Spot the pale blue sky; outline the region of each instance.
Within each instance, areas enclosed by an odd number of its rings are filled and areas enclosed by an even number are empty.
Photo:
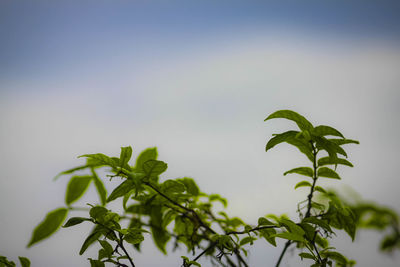
[[[217,192],[229,199],[229,214],[240,216],[250,223],[255,223],[258,217],[270,213],[287,213],[294,216],[297,202],[305,198],[305,192],[292,190],[299,178],[281,176],[284,171],[304,161],[295,151],[283,145],[265,154],[264,146],[268,137],[291,126],[290,122],[262,122],[266,116],[277,109],[290,108],[303,114],[316,124],[327,124],[342,130],[344,136],[361,140],[360,146],[349,147],[350,160],[356,165],[351,169],[340,169],[345,184],[355,188],[365,197],[392,207],[399,211],[397,166],[400,143],[396,141],[400,126],[398,118],[400,98],[400,5],[393,1],[334,1],[281,2],[207,1],[83,1],[68,3],[64,1],[1,1],[0,6],[0,164],[3,173],[0,182],[0,253],[15,258],[19,255],[28,256],[35,266],[87,266],[86,257],[79,257],[77,249],[83,241],[85,226],[72,230],[64,229],[52,238],[26,251],[25,247],[33,228],[49,210],[62,205],[66,179],[52,182],[52,178],[60,171],[81,163],[75,156],[86,153],[119,154],[119,146],[132,145],[136,154],[145,147],[158,146],[161,160],[168,162],[169,168],[164,178],[187,176],[195,178],[204,192]],[[359,266],[398,267],[399,255],[389,258],[378,254],[375,234],[362,233],[353,245],[345,236],[339,241],[347,255],[352,256],[360,262]],[[139,266],[179,266],[179,254],[165,258],[148,244],[148,252],[135,256]],[[258,242],[250,257],[250,266],[272,266],[281,251]],[[299,266],[296,257],[287,256],[283,266]],[[340,182],[330,180],[326,185],[339,186]],[[96,249],[88,250],[87,257],[94,256]],[[82,200],[82,206],[91,199]]]

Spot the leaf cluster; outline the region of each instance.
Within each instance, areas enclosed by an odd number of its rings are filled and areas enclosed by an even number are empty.
[[[330,126],[323,125],[315,126],[300,114],[290,110],[280,110],[269,115],[264,121],[279,118],[287,119],[296,123],[298,129],[276,134],[266,143],[266,152],[280,143],[286,143],[297,148],[309,161],[309,166],[299,166],[285,172],[285,176],[289,174],[305,178],[295,185],[295,190],[307,188],[308,192],[303,202],[298,203],[298,221],[283,215],[279,216],[271,215],[261,216],[256,224],[247,224],[241,218],[229,216],[223,209],[227,207],[227,200],[217,194],[206,194],[200,190],[194,179],[188,177],[172,178],[164,178],[168,164],[158,159],[157,148],[149,148],[143,151],[133,160],[133,152],[131,147],[122,147],[119,157],[111,157],[100,153],[81,155],[86,164],[61,172],[57,177],[70,176],[65,195],[65,206],[50,211],[34,230],[28,246],[32,246],[54,234],[61,226],[65,228],[74,227],[82,223],[93,224],[92,229],[83,242],[78,254],[83,255],[89,246],[96,244],[99,249],[97,259],[88,258],[91,266],[101,267],[110,264],[117,266],[134,266],[135,258],[133,254],[141,252],[143,240],[151,237],[157,247],[162,253],[167,254],[167,244],[172,243],[174,248],[184,248],[191,257],[182,256],[179,266],[201,266],[198,259],[205,257],[215,266],[248,266],[246,260],[249,248],[255,241],[260,239],[275,247],[279,244],[279,240],[286,242],[276,265],[278,267],[288,248],[295,245],[301,259],[311,260],[310,265],[314,267],[339,266],[353,266],[356,262],[347,258],[329,244],[337,230],[344,230],[353,241],[358,227],[368,227],[383,230],[391,227],[392,231],[382,240],[381,249],[390,250],[400,246],[399,222],[397,215],[389,209],[385,209],[372,204],[350,205],[335,193],[318,185],[319,179],[341,180],[337,166],[346,166],[353,167],[343,146],[349,144],[359,144],[356,140],[346,139],[342,133]],[[99,199],[85,208],[73,206],[80,200],[93,182]],[[104,184],[109,179],[119,179],[120,183],[108,194]],[[115,201],[121,202],[121,210],[113,211],[106,206]],[[74,210],[87,210],[88,214],[83,217],[69,216]],[[0,258],[0,265],[6,259]],[[101,177],[100,173],[105,173],[106,177]],[[316,201],[316,195],[320,196]]]

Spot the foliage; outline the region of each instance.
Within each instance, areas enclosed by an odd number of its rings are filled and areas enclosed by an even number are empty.
[[[295,112],[288,110],[279,110],[268,116],[265,121],[278,118],[284,118],[295,122],[299,129],[273,135],[266,145],[266,152],[280,143],[287,143],[297,148],[309,160],[309,166],[302,166],[286,171],[284,175],[294,175],[305,178],[296,184],[295,189],[304,187],[309,189],[306,199],[298,204],[298,221],[284,216],[269,215],[260,217],[256,224],[247,224],[241,218],[228,216],[224,211],[215,212],[215,203],[219,202],[226,208],[227,200],[216,194],[207,194],[201,191],[193,179],[188,177],[172,179],[166,179],[159,177],[167,170],[167,164],[157,158],[157,148],[146,149],[135,159],[135,165],[130,165],[132,154],[132,147],[122,147],[119,157],[112,157],[102,154],[86,154],[79,157],[86,159],[85,164],[63,172],[58,176],[71,175],[65,198],[65,206],[49,212],[42,222],[34,229],[29,247],[47,238],[56,232],[61,227],[74,227],[82,223],[91,223],[93,227],[81,246],[79,253],[81,255],[92,245],[98,243],[98,258],[89,258],[91,266],[103,266],[107,263],[117,266],[135,266],[132,251],[140,252],[143,240],[151,236],[155,244],[162,253],[167,254],[166,245],[171,242],[177,247],[184,247],[195,256],[191,259],[185,256],[181,257],[181,266],[200,266],[198,260],[202,257],[207,257],[214,266],[248,266],[246,259],[249,247],[255,240],[263,239],[273,246],[277,246],[277,239],[282,239],[286,242],[275,266],[279,266],[288,248],[295,245],[298,250],[300,259],[307,259],[312,267],[341,266],[353,266],[355,261],[351,260],[329,245],[337,230],[343,230],[354,240],[358,228],[367,227],[382,230],[390,228],[391,232],[382,240],[381,249],[390,250],[400,246],[399,221],[397,215],[391,210],[371,204],[359,203],[355,205],[349,204],[335,193],[317,185],[318,179],[342,179],[337,172],[338,165],[353,166],[347,159],[347,154],[343,146],[349,144],[358,144],[357,140],[347,139],[338,130],[326,125],[313,126],[306,118]],[[73,206],[84,194],[93,181],[99,197],[97,203],[89,204],[87,217],[66,217],[78,208]],[[103,183],[106,179],[100,178],[99,171],[107,171],[109,179],[120,179],[120,183],[112,192],[108,194]],[[111,211],[106,205],[118,199],[123,204],[120,212]],[[13,266],[3,256],[0,260],[0,266]],[[75,174],[84,172],[84,176]],[[316,200],[315,194],[321,196]]]

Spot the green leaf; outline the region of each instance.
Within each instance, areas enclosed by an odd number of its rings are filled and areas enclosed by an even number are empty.
[[[85,221],[91,221],[91,219],[90,218],[78,217],[73,217],[69,219],[66,224],[61,227],[65,228],[70,227],[81,223]]]
[[[352,144],[359,144],[359,141],[350,139],[327,139],[330,141],[338,145],[350,144],[354,143]]]
[[[286,142],[290,140],[294,139],[299,132],[297,131],[288,131],[283,133],[274,135],[275,136],[271,138],[266,145],[266,146],[265,150],[267,151],[272,148],[278,144],[283,143],[281,142]]]
[[[286,142],[298,148],[299,151],[306,155],[308,159],[312,162],[314,161],[314,157],[310,143],[307,142],[303,140],[295,138]]]
[[[301,253],[298,255],[302,258],[313,259],[314,261],[315,257],[315,256],[309,253],[303,253],[305,252]]]
[[[165,230],[159,227],[151,227],[151,231],[153,239],[157,247],[161,251],[165,254],[167,254],[166,248],[166,244],[170,238],[170,237]]]
[[[135,167],[136,171],[143,171],[143,165],[146,161],[151,160],[156,160],[158,155],[157,148],[155,147],[151,148],[148,148],[140,153],[140,154],[137,158]]]
[[[272,236],[282,238],[289,240],[302,242],[306,242],[306,241],[303,236],[294,233],[286,232],[281,232],[283,233],[279,233]]]
[[[304,221],[301,222],[309,223],[320,226],[322,228],[327,231],[332,233],[333,232],[327,221],[319,219],[315,217],[308,217],[302,220]]]
[[[88,187],[93,177],[91,176],[73,176],[70,180],[68,184],[65,199],[65,203],[68,205],[78,200],[84,194]]]
[[[89,258],[91,266],[92,267],[105,267],[104,261],[103,263],[101,260],[96,260]]]
[[[313,169],[309,167],[300,167],[289,170],[283,174],[285,175],[294,173],[310,177],[312,178],[314,174]]]
[[[30,267],[30,263],[31,264],[29,259],[25,257],[18,257],[22,267]]]
[[[342,264],[346,264],[347,262],[347,258],[338,252],[334,251],[324,251],[320,253],[325,257],[328,257],[334,260],[338,263]]]
[[[267,225],[265,226],[272,225],[276,225],[276,224],[270,221],[264,217],[260,217],[258,220],[258,225],[260,226]]]
[[[68,174],[70,174],[76,171],[85,169],[91,166],[87,165],[83,165],[81,166],[80,166],[73,168],[70,169],[62,172],[57,175],[57,176],[53,178],[53,180],[57,180],[60,176]]]
[[[162,219],[162,223],[161,226],[162,228],[166,228],[175,218],[177,215],[177,214],[174,210],[171,210],[167,211],[164,215]]]
[[[316,127],[310,132],[314,135],[321,136],[338,136],[344,138],[344,136],[337,130],[329,126],[321,125]]]
[[[340,154],[346,157],[347,157],[347,155],[345,151],[340,146],[333,142],[332,142],[324,137],[315,137],[316,145],[317,148],[321,150],[324,150],[328,153],[331,158],[335,159],[337,158],[337,154]]]
[[[335,165],[339,164],[344,165],[351,167],[353,167],[352,163],[351,163],[345,159],[339,158],[323,157],[318,160],[318,166],[331,165]]]
[[[243,238],[240,242],[240,246],[242,246],[248,243],[250,243],[250,245],[253,245],[253,241],[257,240],[256,238],[249,236],[247,236]]]
[[[326,190],[319,186],[315,186],[314,190],[315,188],[315,192],[316,191],[323,193],[327,194],[325,193],[327,193]]]
[[[166,171],[167,167],[167,165],[166,163],[162,161],[152,160],[147,160],[142,166],[144,173],[145,171],[146,176],[149,181],[156,182],[159,175],[165,171]]]
[[[103,183],[97,175],[94,169],[95,168],[91,168],[92,173],[95,186],[100,199],[102,205],[104,206],[107,202],[107,192],[105,187]]]
[[[68,211],[68,209],[64,208],[59,208],[49,212],[44,219],[34,230],[30,241],[26,247],[30,247],[34,244],[50,236],[56,232],[60,227],[64,221],[67,215]]]
[[[280,219],[280,223],[285,226],[290,232],[296,234],[300,236],[303,236],[305,233],[303,229],[298,225],[292,221],[290,220],[284,219]]]
[[[310,182],[306,181],[302,181],[298,183],[297,183],[294,188],[295,189],[299,188],[300,187],[306,187],[306,186],[310,187],[312,186]]]
[[[86,251],[89,246],[98,240],[104,232],[104,231],[101,226],[97,225],[95,227],[89,235],[85,240],[79,252],[79,255],[81,255]]]
[[[133,245],[141,243],[144,239],[143,235],[140,229],[128,229],[127,228],[128,232],[125,236],[124,234],[124,240]]]
[[[186,189],[185,185],[183,183],[170,179],[168,180],[166,180],[161,186],[162,191],[168,193],[181,193],[185,191]]]
[[[120,160],[120,165],[121,167],[129,170],[131,169],[128,163],[132,155],[132,149],[129,145],[128,147],[121,147]]]
[[[262,237],[266,239],[266,241],[273,245],[275,247],[276,247],[276,243],[274,235],[276,234],[276,230],[272,228],[268,228],[266,229],[262,229],[258,230]]]
[[[111,256],[112,255],[114,250],[111,244],[110,244],[105,240],[99,240],[99,242],[103,248],[107,255]]]
[[[210,194],[209,197],[210,202],[217,201],[219,202],[226,208],[228,204],[227,200],[219,195],[220,194]]]
[[[115,158],[111,158],[103,154],[99,153],[95,154],[85,154],[78,157],[78,158],[85,157],[91,160],[90,165],[100,166],[107,165],[113,168],[117,168],[118,167],[118,163],[116,159]]]
[[[264,121],[275,118],[283,118],[294,121],[302,131],[309,130],[307,131],[311,131],[313,129],[313,125],[306,119],[301,115],[293,111],[289,110],[280,110],[278,111],[277,111],[268,116]]]
[[[110,202],[118,198],[123,196],[128,193],[135,188],[134,182],[131,180],[126,180],[113,190],[113,191],[110,195],[107,200],[107,202]]]
[[[105,215],[109,212],[105,207],[99,206],[95,206],[90,209],[89,214],[92,218],[98,221],[102,221]]]
[[[194,196],[198,196],[200,193],[200,191],[197,185],[193,179],[192,178],[184,177],[185,178],[178,179],[176,180],[184,184],[186,188],[186,191],[190,194]]]
[[[317,176],[319,177],[323,177],[337,179],[341,179],[339,175],[333,170],[327,167],[320,167],[317,171]]]
[[[15,263],[16,262],[10,261],[4,256],[1,256],[0,254],[0,267],[14,267],[16,266]]]

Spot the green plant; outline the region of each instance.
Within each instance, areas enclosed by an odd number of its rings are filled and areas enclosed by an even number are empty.
[[[269,115],[265,120],[284,118],[295,122],[299,129],[273,135],[266,145],[266,151],[283,142],[296,147],[309,161],[309,166],[296,167],[284,173],[299,175],[306,178],[295,185],[295,189],[306,186],[309,192],[305,200],[298,204],[298,221],[293,220],[284,215],[269,215],[260,217],[256,224],[247,224],[241,218],[228,216],[224,211],[216,211],[215,203],[220,202],[225,208],[228,202],[218,194],[207,194],[201,191],[193,179],[187,177],[172,179],[160,179],[160,175],[167,169],[167,164],[157,159],[157,148],[146,149],[136,159],[134,167],[129,164],[132,154],[132,147],[122,147],[119,157],[110,157],[103,154],[86,154],[79,157],[87,159],[85,164],[63,172],[58,176],[71,175],[66,192],[65,200],[66,206],[50,211],[45,218],[34,230],[28,248],[52,235],[61,227],[71,227],[83,223],[93,224],[93,228],[84,241],[79,253],[81,256],[91,244],[97,243],[99,247],[97,259],[89,259],[91,266],[104,266],[108,263],[118,266],[135,266],[133,253],[140,252],[141,244],[144,239],[151,236],[160,251],[167,254],[166,246],[168,242],[173,242],[176,247],[183,246],[195,255],[191,258],[182,255],[182,266],[200,266],[198,260],[202,257],[207,257],[214,266],[248,266],[246,259],[249,247],[256,239],[263,239],[273,246],[277,246],[276,239],[287,240],[276,264],[278,267],[289,246],[297,246],[300,259],[308,259],[312,267],[321,266],[353,266],[356,262],[349,259],[329,245],[329,241],[334,235],[334,229],[343,230],[354,240],[357,227],[367,226],[382,229],[393,226],[393,233],[383,241],[383,248],[390,249],[400,245],[397,215],[390,210],[371,205],[361,208],[365,204],[350,205],[336,194],[318,185],[319,179],[342,179],[337,172],[338,165],[352,166],[343,147],[347,144],[358,144],[357,140],[347,139],[337,130],[329,126],[321,125],[314,127],[307,119],[295,112],[288,110],[280,110]],[[97,203],[89,204],[87,208],[73,206],[84,194],[91,183],[95,185],[99,198]],[[109,179],[120,179],[121,183],[108,195],[103,182],[107,180],[98,173],[105,173]],[[72,217],[66,220],[71,211],[84,209],[88,211],[87,217]],[[117,212],[107,209],[107,204],[116,200],[121,201],[121,209]],[[376,219],[367,223],[364,215],[369,212]],[[383,213],[390,217],[384,222],[380,221]],[[316,200],[316,194],[321,196]]]

